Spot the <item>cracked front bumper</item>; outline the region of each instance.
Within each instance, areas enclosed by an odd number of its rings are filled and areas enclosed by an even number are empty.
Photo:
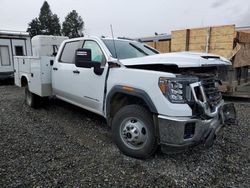
[[[158,115],[158,120],[159,140],[161,145],[176,151],[182,150],[191,146],[197,145],[202,143],[208,147],[212,146],[214,141],[215,137],[221,128],[226,123],[228,119],[236,119],[236,112],[233,104],[224,104],[219,107],[217,114],[209,119],[204,119],[185,117],[171,117],[162,115]]]
[[[159,115],[158,118],[159,132],[160,140],[160,144],[161,144],[173,147],[186,147],[194,145],[203,142],[207,137],[213,129],[216,135],[218,131],[219,131],[223,124],[222,119],[219,114],[217,116],[209,120],[193,119],[186,117],[171,117],[163,116]],[[190,128],[191,126],[191,130],[190,132]]]

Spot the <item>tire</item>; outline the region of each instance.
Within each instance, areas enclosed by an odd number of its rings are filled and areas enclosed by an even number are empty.
[[[25,101],[27,105],[33,108],[37,108],[39,106],[40,102],[40,97],[33,93],[29,91],[28,85],[27,87],[26,85],[25,92]]]
[[[122,153],[128,156],[141,159],[145,159],[153,155],[157,148],[157,140],[155,134],[155,130],[152,115],[148,110],[141,106],[137,105],[127,105],[122,108],[116,113],[112,122],[112,132],[114,141]]]

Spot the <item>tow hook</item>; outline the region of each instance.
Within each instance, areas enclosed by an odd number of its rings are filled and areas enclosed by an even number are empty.
[[[232,103],[227,103],[229,104],[224,104],[222,109],[224,122],[224,125],[233,125],[237,124],[236,110],[234,104]]]
[[[208,134],[205,140],[204,145],[206,148],[209,148],[213,146],[214,142],[215,138],[216,140],[215,130],[213,129],[212,128],[209,134]]]

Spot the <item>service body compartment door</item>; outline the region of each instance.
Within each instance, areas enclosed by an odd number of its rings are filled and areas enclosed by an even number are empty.
[[[20,87],[21,87],[21,77],[25,75],[29,80],[30,77],[30,73],[31,69],[30,64],[30,59],[33,57],[18,56],[14,56],[14,74],[15,84]]]
[[[51,96],[52,94],[52,78],[51,73],[52,75],[52,68],[54,61],[55,57],[43,56],[42,55],[40,63],[41,73],[41,96]]]
[[[51,67],[52,69],[51,63],[54,59],[54,57],[42,56],[43,57],[30,59],[30,84],[29,82],[30,91],[42,97],[50,96],[52,95],[51,76]]]
[[[31,70],[29,69],[31,68],[30,63],[34,58],[31,59],[31,57],[27,57],[17,56],[16,55],[19,67],[19,71],[22,72],[26,73],[30,73]]]

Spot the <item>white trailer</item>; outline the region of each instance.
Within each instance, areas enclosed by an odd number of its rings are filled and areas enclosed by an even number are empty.
[[[14,70],[14,65],[13,67],[14,61],[14,56],[31,56],[32,54],[31,43],[31,39],[29,35],[30,34],[26,32],[12,31],[0,30],[0,80],[8,78],[13,76]]]

